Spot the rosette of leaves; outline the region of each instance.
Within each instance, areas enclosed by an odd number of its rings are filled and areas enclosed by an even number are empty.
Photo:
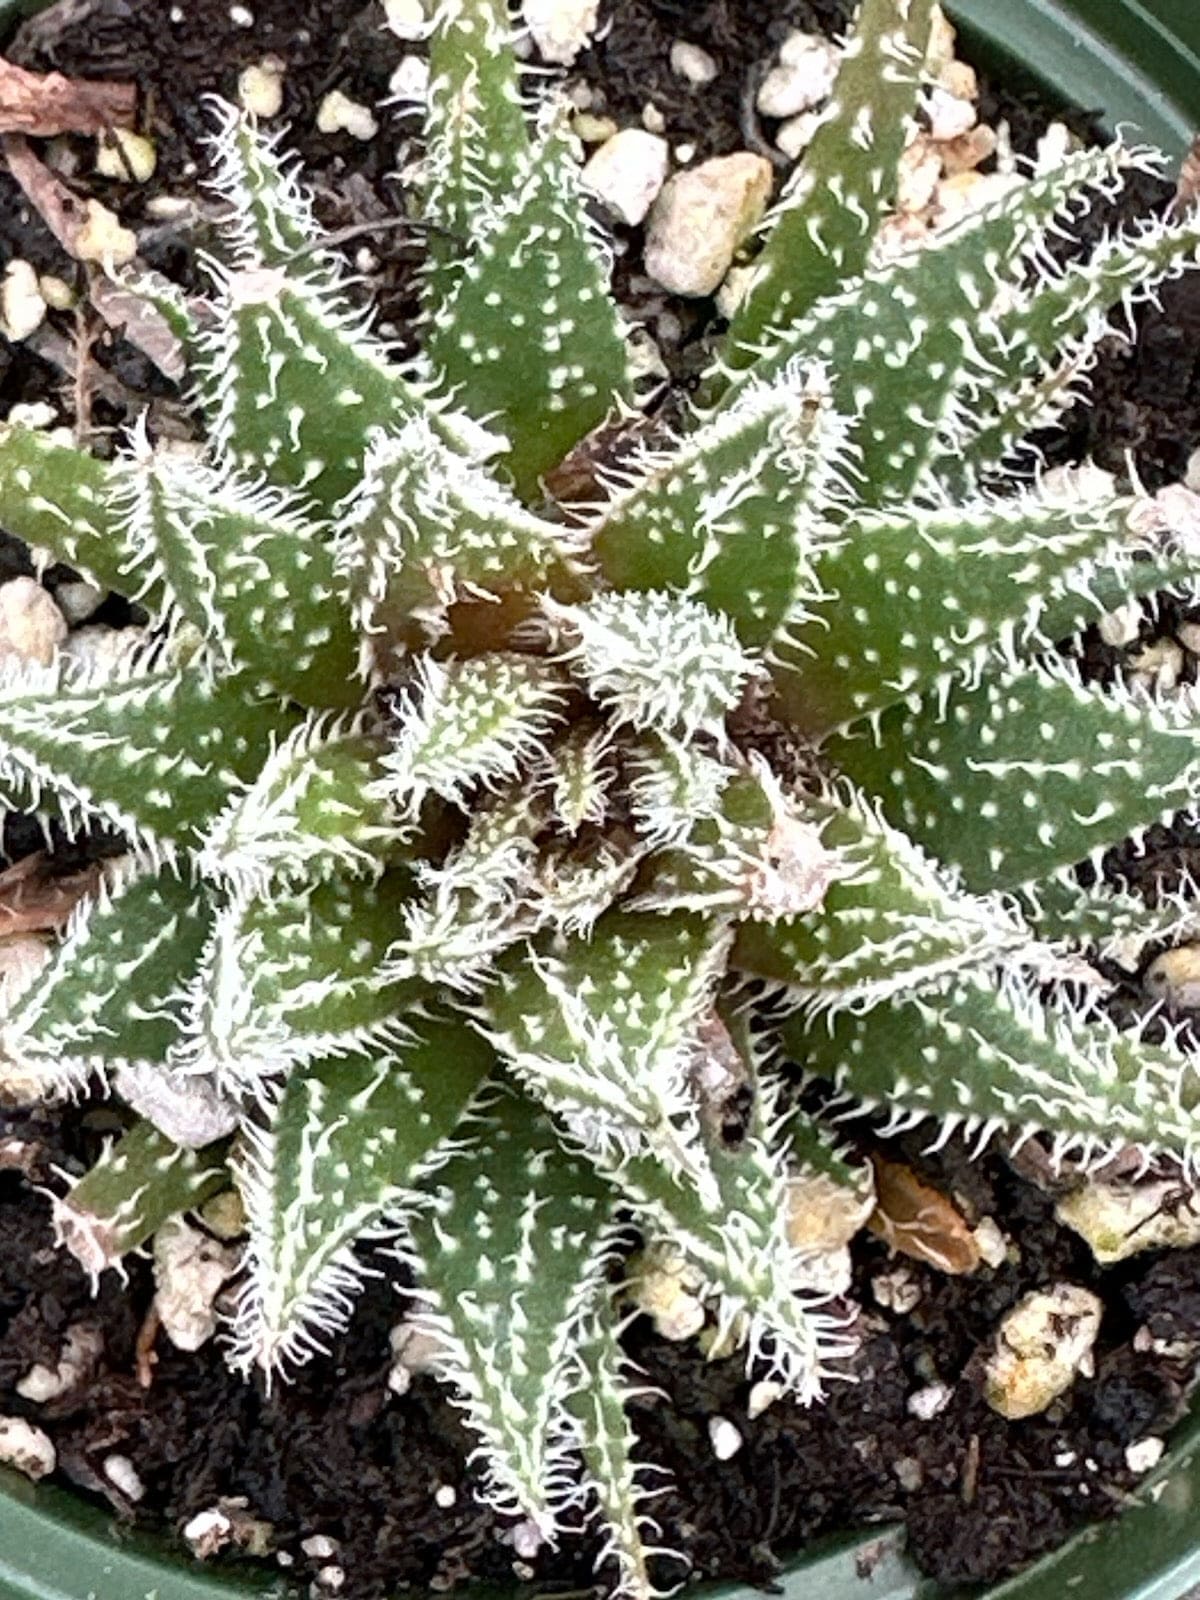
[[[620,1591],[650,1593],[645,1493],[629,1424],[612,1282],[628,1228],[683,1260],[723,1332],[804,1402],[848,1351],[837,1315],[792,1288],[798,1261],[786,1227],[788,1185],[809,1169],[854,1187],[861,1175],[825,1132],[784,1110],[781,1054],[896,1122],[1048,1136],[1057,1155],[1136,1147],[1194,1164],[1200,1143],[1194,1063],[1181,1044],[1119,1031],[1078,984],[1082,951],[1171,937],[1192,909],[1084,886],[1077,865],[1193,804],[1200,767],[1194,692],[1163,699],[1085,682],[1064,643],[1104,610],[1196,578],[1195,502],[1120,491],[1052,493],[1020,465],[1022,443],[1070,403],[1112,313],[1196,262],[1200,218],[1155,220],[1054,265],[1047,248],[1152,158],[1123,144],[1073,155],[894,260],[877,250],[929,43],[930,0],[865,0],[827,116],[764,230],[750,288],[686,425],[618,458],[584,505],[562,507],[545,488],[556,467],[595,459],[643,405],[600,234],[578,192],[578,152],[556,105],[525,103],[502,0],[446,0],[434,23],[421,211],[431,224],[420,356],[403,366],[378,338],[279,145],[227,111],[214,141],[214,189],[228,209],[224,248],[201,300],[149,275],[130,281],[186,351],[203,446],[182,451],[137,430],[112,461],[12,425],[0,431],[0,519],[35,549],[145,607],[149,637],[102,668],[9,670],[0,693],[0,772],[10,804],[75,827],[99,821],[124,835],[129,852],[4,1018],[0,1043],[11,1080],[53,1095],[104,1082],[143,1118],[57,1205],[63,1239],[97,1273],[232,1178],[249,1226],[232,1358],[270,1374],[307,1358],[347,1321],[374,1242],[386,1237],[411,1269],[422,1325],[477,1437],[481,1493],[549,1536],[594,1514]],[[745,738],[754,706],[772,737]]]

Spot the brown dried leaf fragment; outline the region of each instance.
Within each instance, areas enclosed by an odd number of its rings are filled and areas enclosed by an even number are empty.
[[[61,931],[79,901],[98,892],[101,868],[95,864],[70,874],[57,873],[45,851],[21,858],[0,873],[0,938],[19,934]]]
[[[876,1208],[868,1223],[870,1230],[885,1240],[893,1250],[954,1276],[974,1272],[981,1262],[979,1247],[966,1220],[948,1198],[922,1180],[908,1166],[873,1156],[876,1181]]]
[[[69,78],[57,72],[44,74],[28,71],[0,57],[0,132],[50,137],[68,133],[95,135],[113,127],[132,127],[136,113],[137,92],[134,83]]]

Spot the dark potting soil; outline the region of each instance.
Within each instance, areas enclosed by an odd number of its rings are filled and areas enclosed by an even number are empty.
[[[828,1529],[903,1520],[918,1563],[943,1581],[996,1579],[1057,1544],[1084,1520],[1117,1512],[1136,1481],[1124,1458],[1127,1445],[1165,1432],[1180,1414],[1200,1342],[1200,1250],[1147,1256],[1101,1273],[1082,1244],[1053,1221],[1052,1199],[1010,1165],[1000,1148],[969,1166],[957,1143],[931,1159],[915,1137],[889,1148],[1017,1241],[1009,1262],[956,1279],[908,1262],[909,1311],[886,1310],[873,1286],[896,1263],[877,1239],[856,1242],[854,1291],[863,1342],[848,1381],[810,1412],[780,1401],[752,1421],[746,1409],[750,1381],[739,1358],[706,1363],[692,1345],[665,1344],[643,1322],[629,1331],[629,1350],[663,1398],[633,1404],[644,1460],[669,1469],[654,1514],[693,1575],[770,1581],[781,1554]],[[216,1343],[183,1355],[160,1336],[148,1388],[139,1379],[138,1340],[153,1293],[148,1265],[132,1260],[128,1286],[109,1273],[95,1296],[77,1266],[53,1246],[43,1185],[84,1169],[115,1124],[111,1109],[0,1115],[0,1413],[27,1416],[54,1438],[61,1474],[132,1521],[181,1527],[198,1513],[241,1499],[301,1583],[331,1564],[345,1572],[344,1600],[381,1600],[406,1584],[443,1590],[466,1578],[533,1577],[544,1591],[590,1589],[595,1549],[585,1541],[520,1562],[495,1517],[475,1503],[466,1462],[472,1443],[442,1389],[420,1377],[402,1398],[388,1390],[389,1330],[405,1309],[392,1274],[371,1282],[335,1348],[270,1395],[229,1375]],[[354,0],[252,0],[250,25],[239,26],[225,0],[64,0],[20,32],[10,55],[30,67],[135,80],[160,163],[150,183],[127,187],[91,177],[88,144],[62,140],[57,155],[78,188],[108,201],[138,233],[142,257],[184,284],[198,283],[196,257],[211,235],[211,203],[198,186],[209,91],[232,97],[238,71],[271,53],[286,63],[284,110],[327,228],[388,222],[348,247],[397,338],[407,338],[415,308],[413,273],[423,254],[419,225],[391,226],[405,211],[395,135],[364,142],[312,132],[316,105],[333,86],[374,105],[407,46],[383,30],[381,6]],[[840,29],[850,0],[611,0],[602,32],[570,76],[589,85],[592,111],[628,125],[656,106],[673,144],[692,143],[700,156],[771,145],[752,112],[755,85],[774,47],[791,28]],[[1200,439],[1200,276],[1188,277],[1139,314],[1133,343],[1113,336],[1093,375],[1093,396],[1044,447],[1051,462],[1091,458],[1120,473],[1131,456],[1149,488],[1177,479]],[[78,321],[61,312],[23,345],[0,344],[0,416],[15,402],[49,399],[70,422],[77,395],[89,396],[84,424],[98,448],[146,406],[160,431],[186,433],[193,425],[179,396],[140,352],[98,323],[83,298]],[[1094,1287],[1107,1307],[1094,1370],[1042,1417],[1005,1423],[982,1402],[978,1366],[1000,1317],[1025,1291],[1061,1280]],[[651,327],[674,383],[662,403],[677,404],[717,326],[713,303],[672,298],[641,274],[639,230],[616,229],[616,290],[631,317]],[[80,285],[79,273],[0,171],[0,263],[17,254]],[[58,1401],[34,1406],[15,1391],[33,1363],[56,1364],[68,1328],[96,1327],[102,1347],[86,1378]],[[1055,109],[1011,75],[983,84],[981,119],[1009,122],[1014,148],[1028,155]],[[1200,855],[1191,833],[1160,829],[1142,855],[1118,863],[1145,881]],[[674,39],[701,44],[720,67],[714,83],[696,88],[668,67]],[[104,1475],[105,1459],[129,1457],[146,1490],[135,1506]],[[909,1413],[908,1397],[941,1381],[952,1389],[947,1406],[931,1423]],[[731,1460],[717,1460],[707,1432],[714,1416],[730,1420],[744,1441]],[[1144,182],[1124,204],[1127,214],[1163,204],[1170,190]],[[3,842],[9,859],[41,842],[10,822]],[[195,202],[185,217],[165,219],[153,204],[169,196]],[[24,569],[21,551],[0,543],[0,579]],[[1088,639],[1090,670],[1111,668],[1096,635]],[[315,1535],[337,1542],[334,1556],[302,1550]],[[86,335],[83,366],[68,338]]]

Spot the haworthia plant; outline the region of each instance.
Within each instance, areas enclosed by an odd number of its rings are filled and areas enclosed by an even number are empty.
[[[0,684],[0,784],[11,802],[73,829],[96,821],[124,835],[127,854],[68,927],[49,966],[7,1002],[0,1087],[51,1095],[105,1082],[142,1118],[57,1204],[62,1239],[97,1273],[233,1175],[249,1221],[232,1356],[269,1377],[319,1353],[346,1323],[380,1238],[408,1265],[415,1311],[476,1442],[481,1494],[549,1538],[590,1510],[618,1593],[649,1597],[657,1579],[613,1288],[630,1235],[679,1259],[712,1317],[714,1339],[810,1402],[850,1350],[844,1319],[805,1292],[786,1224],[788,1180],[803,1168],[861,1197],[858,1174],[819,1122],[783,1113],[782,1059],[833,1081],[848,1105],[1097,1156],[1127,1145],[1200,1166],[1200,1114],[1186,1045],[1122,1032],[1103,1016],[1088,951],[1126,963],[1196,927],[1187,891],[1149,908],[1131,891],[1091,884],[1100,853],[1196,802],[1197,698],[1086,684],[1060,647],[1107,607],[1196,583],[1200,503],[1181,487],[1151,502],[1136,483],[1079,492],[1005,472],[1069,397],[1112,312],[1197,262],[1200,214],[1183,210],[1049,269],[1045,245],[1152,159],[1122,145],[1073,155],[885,265],[877,250],[929,47],[930,0],[864,0],[828,114],[766,226],[745,302],[678,436],[639,448],[629,338],[607,289],[609,252],[577,196],[577,155],[556,102],[526,95],[505,0],[440,0],[434,20],[421,204],[431,225],[418,356],[402,369],[380,339],[280,145],[228,110],[214,135],[215,185],[230,211],[206,298],[138,280],[186,352],[205,444],[183,452],[140,425],[108,461],[19,426],[0,425],[0,519],[44,564],[58,559],[146,608],[151,640],[101,666],[7,670]],[[544,490],[563,458],[634,425],[594,499],[566,513]]]

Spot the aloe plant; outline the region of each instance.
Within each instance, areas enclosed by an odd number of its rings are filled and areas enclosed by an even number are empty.
[[[790,1110],[783,1056],[839,1085],[847,1104],[979,1134],[1045,1135],[1058,1155],[1133,1146],[1195,1164],[1200,1145],[1194,1062],[1181,1044],[1118,1031],[1073,983],[1088,947],[1129,950],[1185,927],[1189,908],[1084,887],[1075,866],[1195,801],[1197,701],[1085,683],[1062,644],[1107,607],[1196,579],[1196,539],[1135,487],[1063,498],[1028,470],[1021,444],[1063,406],[1113,310],[1196,263],[1200,217],[1152,221],[1060,269],[1044,247],[1154,158],[1122,144],[1074,155],[884,266],[872,264],[929,41],[930,4],[865,0],[827,119],[767,226],[749,295],[679,435],[631,455],[582,509],[556,503],[545,477],[598,427],[626,421],[639,403],[627,329],[607,293],[608,256],[577,192],[578,153],[557,105],[527,106],[503,0],[442,0],[435,24],[422,203],[434,222],[418,357],[403,367],[378,338],[281,145],[227,110],[213,138],[215,185],[230,214],[203,307],[153,277],[131,280],[186,349],[205,449],[181,454],[137,428],[111,461],[14,425],[0,428],[0,521],[34,548],[146,607],[150,636],[103,669],[9,669],[0,688],[0,776],[10,803],[75,826],[98,819],[123,833],[128,853],[3,1019],[3,1058],[49,1097],[106,1081],[145,1119],[57,1204],[62,1238],[97,1273],[230,1177],[243,1193],[249,1230],[231,1358],[270,1376],[318,1353],[347,1322],[375,1240],[386,1239],[412,1267],[421,1322],[478,1441],[480,1494],[552,1539],[585,1502],[605,1526],[606,1570],[622,1595],[654,1591],[644,1484],[626,1416],[614,1263],[633,1231],[685,1264],[728,1346],[808,1403],[851,1350],[841,1318],[798,1282],[787,1186],[807,1167],[858,1192],[859,1176],[822,1131]]]

